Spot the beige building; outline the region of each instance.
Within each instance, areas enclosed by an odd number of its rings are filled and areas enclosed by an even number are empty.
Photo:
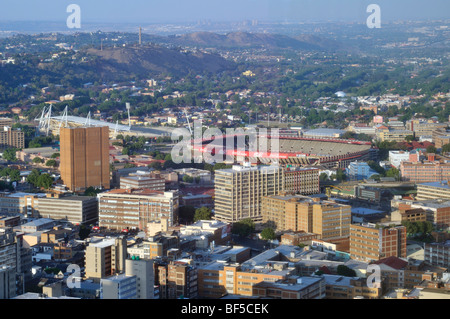
[[[406,227],[400,226],[381,224],[352,224],[350,227],[350,257],[353,259],[369,262],[393,256],[395,257],[406,258],[407,250]]]
[[[7,126],[2,127],[4,128],[0,128],[0,149],[13,148],[15,148],[20,149],[25,147],[25,139],[24,132],[20,130],[14,130]]]
[[[331,240],[343,238],[347,238],[350,232],[351,216],[351,206],[340,204],[333,201],[325,200],[297,195],[279,194],[281,195],[267,196],[263,198],[262,209],[263,222],[271,226],[280,231],[303,231],[319,235],[319,239],[326,240]]]
[[[79,127],[75,128],[71,127],[64,127],[60,129],[60,164],[61,178],[64,184],[71,190],[76,192],[80,192],[90,187],[105,189],[110,189],[109,150],[109,127],[105,126],[103,127]]]
[[[252,219],[257,223],[262,222],[261,201],[263,196],[275,195],[283,190],[283,172],[281,167],[275,166],[262,166],[258,167],[242,166],[235,165],[230,169],[216,170],[215,175],[215,219],[223,222],[232,223],[248,218]]]
[[[128,176],[124,177],[120,177],[120,189],[136,189],[143,188],[152,190],[165,191],[165,179],[156,177],[148,176]]]
[[[98,242],[92,242],[86,247],[85,260],[85,277],[92,280],[97,281],[115,274],[123,273],[125,270],[125,262],[127,255],[127,243],[125,237],[118,237],[120,238],[105,239]]]
[[[262,212],[261,203],[264,196],[276,195],[284,191],[306,195],[316,194],[320,192],[319,185],[319,170],[315,168],[302,168],[292,167],[286,168],[278,166],[251,166],[247,165],[241,166],[236,165],[229,169],[217,170],[215,173],[215,219],[229,223],[233,223],[250,217],[254,222],[258,223],[262,222]]]
[[[377,138],[381,141],[390,141],[403,142],[407,136],[413,135],[415,133],[414,132],[407,130],[386,129],[382,130],[377,131]]]
[[[118,189],[98,194],[99,210],[99,226],[117,230],[128,229],[138,229],[145,230],[149,222],[154,221],[158,221],[165,217],[168,221],[169,226],[176,224],[179,204],[179,197],[177,191],[173,191],[163,192],[145,189]]]

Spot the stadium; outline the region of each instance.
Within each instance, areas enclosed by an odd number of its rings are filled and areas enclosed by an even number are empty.
[[[233,156],[236,162],[240,162],[247,161],[252,163],[265,164],[273,164],[303,166],[318,165],[328,168],[344,168],[348,166],[350,162],[360,160],[360,161],[372,159],[373,155],[373,150],[370,142],[340,139],[329,139],[282,136],[275,136],[279,140],[272,144],[272,136],[267,136],[267,152],[250,151],[247,142],[245,148],[237,148],[237,135],[231,136],[222,136],[222,144],[220,140],[208,139],[203,139],[193,144],[193,149],[200,152],[214,155],[218,148],[219,153],[224,155]],[[226,147],[226,138],[234,138],[234,147],[230,149]],[[212,144],[213,140],[215,145],[224,145],[213,149]],[[274,145],[278,150],[271,151],[270,145]]]

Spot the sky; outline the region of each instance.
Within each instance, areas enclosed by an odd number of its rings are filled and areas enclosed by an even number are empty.
[[[0,21],[65,21],[70,14],[66,10],[69,4],[76,4],[80,6],[82,21],[88,23],[173,23],[194,22],[204,20],[223,22],[248,20],[269,21],[285,21],[312,22],[338,21],[364,22],[370,14],[366,12],[367,6],[372,3],[380,6],[382,19],[386,21],[403,20],[449,19],[450,5],[450,0],[126,0],[1,0]]]

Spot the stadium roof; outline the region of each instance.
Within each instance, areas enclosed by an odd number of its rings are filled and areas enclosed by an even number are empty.
[[[67,121],[70,122],[84,125],[88,122],[90,127],[91,126],[108,126],[110,130],[115,130],[117,127],[117,131],[130,131],[131,127],[127,125],[118,124],[109,122],[102,121],[94,119],[89,119],[82,117],[72,116],[68,115],[67,118]],[[55,117],[51,117],[51,119],[58,121],[65,121],[66,117],[60,116],[53,116]]]

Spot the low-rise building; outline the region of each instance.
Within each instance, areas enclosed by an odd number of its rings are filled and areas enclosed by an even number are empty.
[[[325,280],[323,277],[292,277],[284,281],[274,282],[267,282],[263,281],[252,286],[253,291],[252,296],[257,298],[282,299],[324,299],[326,295]]]

